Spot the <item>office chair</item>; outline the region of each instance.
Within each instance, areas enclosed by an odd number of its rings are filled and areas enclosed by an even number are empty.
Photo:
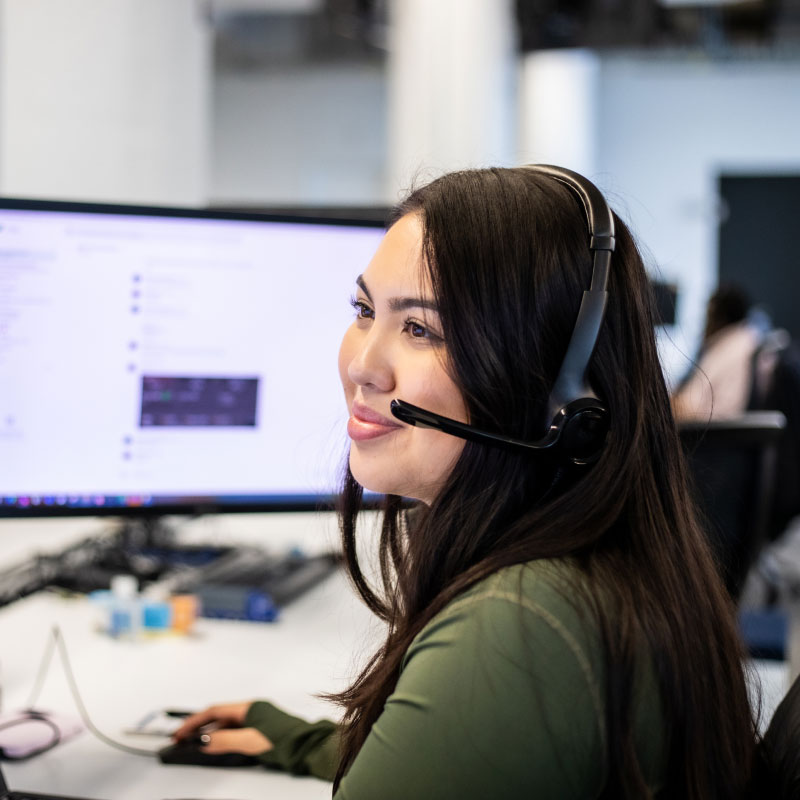
[[[794,517],[800,514],[800,344],[792,342],[786,330],[775,330],[766,335],[764,341],[753,357],[753,378],[749,409],[754,410],[766,409],[779,411],[785,415],[787,422],[786,431],[778,445],[775,495],[768,527],[768,539],[773,540],[780,537]]]
[[[727,588],[734,601],[738,601],[748,571],[766,540],[774,489],[777,446],[786,428],[786,418],[778,411],[753,411],[731,420],[679,422],[678,429],[688,463],[695,498],[705,518],[711,544]]]

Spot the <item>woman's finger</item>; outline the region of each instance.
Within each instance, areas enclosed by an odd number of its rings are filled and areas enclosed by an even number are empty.
[[[254,728],[243,728],[239,729],[223,729],[201,734],[201,744],[203,751],[210,754],[237,753],[255,756],[271,750],[274,745],[261,732]]]
[[[189,715],[183,722],[179,728],[174,731],[172,735],[174,739],[180,740],[192,735],[201,727],[217,719],[214,707],[210,707],[202,711]]]
[[[173,734],[173,739],[180,740],[195,734],[203,726],[214,723],[223,728],[241,726],[252,701],[241,702],[213,705],[204,710],[188,716],[183,723]]]

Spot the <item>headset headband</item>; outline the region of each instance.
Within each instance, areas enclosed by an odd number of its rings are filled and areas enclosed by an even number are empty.
[[[608,410],[588,385],[586,375],[604,317],[611,254],[615,245],[615,232],[613,215],[602,194],[589,180],[571,170],[549,165],[526,165],[527,169],[551,176],[570,189],[581,200],[588,223],[589,247],[593,254],[593,271],[589,289],[584,291],[576,320],[565,355],[548,399],[549,427],[540,440],[528,442],[485,431],[397,399],[391,400],[390,409],[395,417],[408,424],[431,428],[481,444],[526,452],[544,451],[557,454],[562,462],[582,465],[594,462],[600,455],[609,426]]]
[[[575,325],[562,364],[550,395],[549,403],[551,416],[560,408],[581,397],[596,397],[584,378],[597,340],[604,315],[607,294],[606,290],[611,256],[615,246],[615,231],[613,215],[602,194],[593,183],[581,175],[570,170],[550,165],[529,165],[525,168],[551,176],[570,189],[581,200],[588,223],[589,247],[593,254],[593,271],[589,290],[584,291]]]

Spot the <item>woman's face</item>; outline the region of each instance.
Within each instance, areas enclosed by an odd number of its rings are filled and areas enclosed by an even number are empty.
[[[429,287],[424,283],[421,265],[422,222],[416,215],[410,214],[400,219],[387,233],[366,271],[358,278],[354,305],[356,318],[346,332],[339,353],[339,370],[350,415],[347,428],[351,440],[350,467],[354,478],[368,490],[405,496],[430,504],[446,480],[464,445],[462,440],[434,430],[406,425],[392,416],[389,402],[397,398],[466,423],[468,415],[460,393],[446,371],[446,349],[441,336],[441,327]]]

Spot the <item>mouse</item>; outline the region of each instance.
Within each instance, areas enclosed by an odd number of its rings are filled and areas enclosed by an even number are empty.
[[[208,753],[204,751],[200,736],[199,734],[171,744],[160,749],[157,754],[160,761],[165,764],[175,764],[222,767],[256,766],[259,762],[257,757],[234,752],[224,753]]]

